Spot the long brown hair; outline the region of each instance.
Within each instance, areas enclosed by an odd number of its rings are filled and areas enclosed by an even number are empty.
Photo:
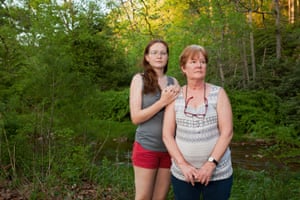
[[[169,54],[169,49],[168,45],[165,41],[158,39],[156,39],[149,42],[144,51],[144,56],[141,64],[144,70],[143,76],[144,80],[144,92],[145,94],[150,93],[154,93],[161,90],[160,89],[158,82],[158,78],[156,73],[153,69],[149,62],[146,59],[146,55],[150,54],[149,53],[149,50],[151,46],[157,43],[162,43],[166,48],[168,56]],[[164,69],[164,74],[167,72],[168,68],[168,60]]]

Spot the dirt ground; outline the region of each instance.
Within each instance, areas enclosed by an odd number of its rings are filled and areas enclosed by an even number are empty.
[[[46,196],[40,197],[36,197],[36,199],[50,200],[62,200],[62,199],[66,200],[70,199],[83,200],[90,199],[88,200],[99,199],[107,200],[112,199],[111,196],[108,191],[104,190],[102,193],[104,194],[99,194],[99,191],[97,191],[96,186],[92,184],[87,183],[83,183],[80,187],[77,186],[73,186],[69,188],[68,187],[64,188],[65,191],[69,191],[68,194],[67,194],[62,197],[57,197],[60,195],[51,195],[49,194],[47,198]],[[10,183],[8,182],[3,182],[1,183],[0,184],[0,200],[25,200],[30,199],[30,196],[32,191],[27,185],[27,190],[25,185],[21,190],[15,189],[10,189]],[[47,195],[47,192],[43,193]],[[98,196],[100,195],[101,197]]]
[[[9,189],[9,186],[8,188],[7,183],[0,183],[0,200],[24,200],[28,198],[22,197],[24,196],[20,194],[17,190],[13,190]]]

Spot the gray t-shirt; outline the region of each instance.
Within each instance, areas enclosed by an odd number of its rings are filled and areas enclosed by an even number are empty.
[[[135,141],[139,143],[144,148],[148,150],[163,152],[167,152],[167,150],[162,140],[162,129],[164,113],[165,108],[163,108],[151,118],[143,123],[139,124],[136,130]],[[143,94],[142,99],[142,108],[146,108],[150,106],[160,99],[161,95],[160,91],[155,94],[151,93],[152,94]],[[173,78],[168,76],[168,81],[167,85],[171,85],[175,83]]]

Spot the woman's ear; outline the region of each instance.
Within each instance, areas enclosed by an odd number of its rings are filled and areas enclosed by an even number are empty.
[[[149,63],[149,55],[147,53],[145,56],[145,60]]]
[[[185,75],[185,68],[186,67],[182,66],[180,67],[183,75]]]

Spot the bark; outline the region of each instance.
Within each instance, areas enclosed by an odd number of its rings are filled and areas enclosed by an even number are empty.
[[[289,23],[294,24],[295,20],[295,1],[293,0],[288,0],[288,9],[289,19]]]
[[[245,89],[248,84],[249,82],[249,75],[248,64],[247,57],[246,48],[246,44],[244,40],[245,39],[242,39],[241,46],[242,51],[241,52],[241,58],[243,62],[243,86]]]
[[[251,29],[250,32],[250,40],[251,56],[252,72],[252,80],[255,81],[256,77],[256,66],[254,44],[254,38],[252,28],[252,9],[250,9],[249,14],[249,24]]]
[[[275,12],[276,22],[275,27],[276,25],[276,58],[279,59],[281,58],[281,40],[280,23],[280,9],[279,0],[274,0],[275,8]]]

